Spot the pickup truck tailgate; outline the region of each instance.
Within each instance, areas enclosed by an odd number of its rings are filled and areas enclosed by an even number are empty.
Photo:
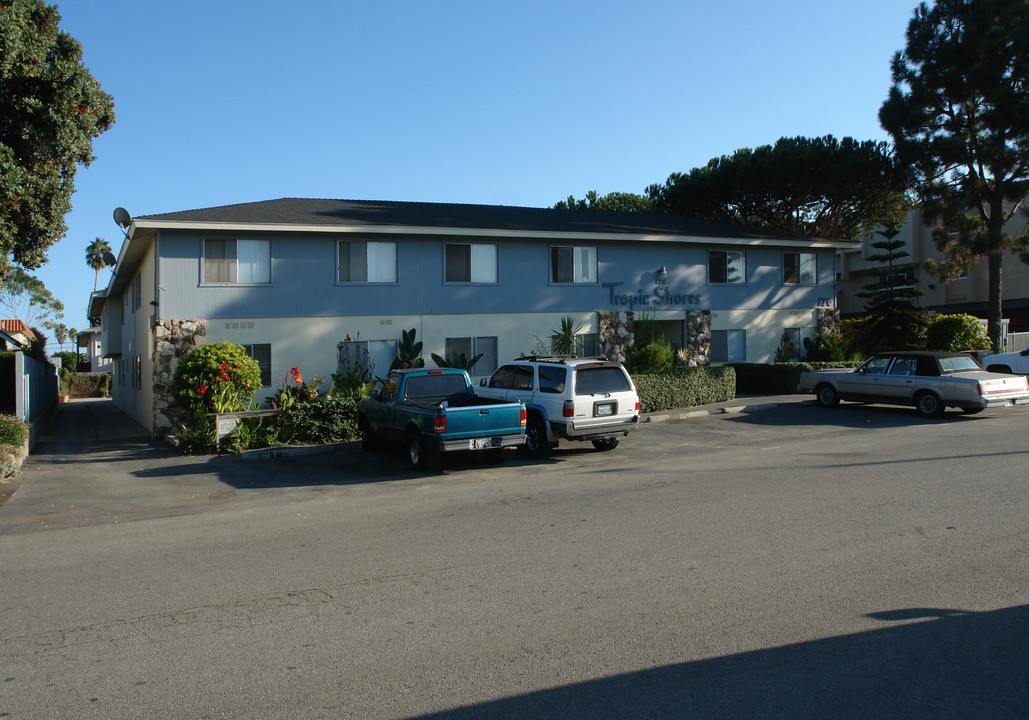
[[[522,416],[522,406],[517,403],[501,403],[503,404],[466,407],[450,407],[445,409],[446,423],[445,435],[447,439],[459,439],[473,437],[509,435],[523,433]]]

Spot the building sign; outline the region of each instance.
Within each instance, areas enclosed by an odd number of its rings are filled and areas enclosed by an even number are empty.
[[[632,311],[636,309],[647,309],[658,310],[700,305],[702,300],[700,294],[681,294],[672,292],[664,283],[656,282],[652,293],[644,293],[642,288],[638,289],[635,294],[616,293],[616,289],[625,284],[621,282],[601,283],[609,292],[609,303],[613,307]]]

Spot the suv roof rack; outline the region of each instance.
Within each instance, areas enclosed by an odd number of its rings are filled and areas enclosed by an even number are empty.
[[[524,355],[515,359],[515,361],[545,362],[562,364],[571,361],[597,361],[610,362],[609,358],[602,356],[589,356],[585,357],[569,355]]]

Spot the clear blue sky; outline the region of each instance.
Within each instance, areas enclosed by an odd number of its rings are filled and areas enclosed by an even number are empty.
[[[581,2],[548,2],[311,0],[296,5],[262,0],[68,0],[59,4],[63,28],[82,43],[85,64],[116,101],[116,124],[93,144],[96,161],[77,175],[68,235],[49,252],[50,263],[36,273],[65,306],[65,324],[82,329],[95,274],[84,263],[85,248],[97,235],[108,240],[117,254],[123,239],[111,216],[120,205],[136,216],[285,197],[453,202],[544,207],[587,190],[636,192],[739,148],[770,144],[784,136],[834,136],[885,140],[876,116],[890,85],[890,57],[904,46],[904,33],[916,0],[788,0]],[[105,287],[111,272],[104,270],[98,287]]]

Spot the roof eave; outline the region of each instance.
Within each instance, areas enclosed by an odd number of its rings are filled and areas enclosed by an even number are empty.
[[[162,230],[267,233],[297,233],[383,235],[411,235],[428,236],[538,239],[547,240],[668,243],[795,247],[826,249],[848,249],[860,247],[860,243],[822,238],[742,237],[705,236],[681,234],[580,231],[554,231],[496,228],[467,228],[397,225],[338,225],[291,223],[259,223],[171,221],[133,220],[129,235],[134,237],[135,229]]]

